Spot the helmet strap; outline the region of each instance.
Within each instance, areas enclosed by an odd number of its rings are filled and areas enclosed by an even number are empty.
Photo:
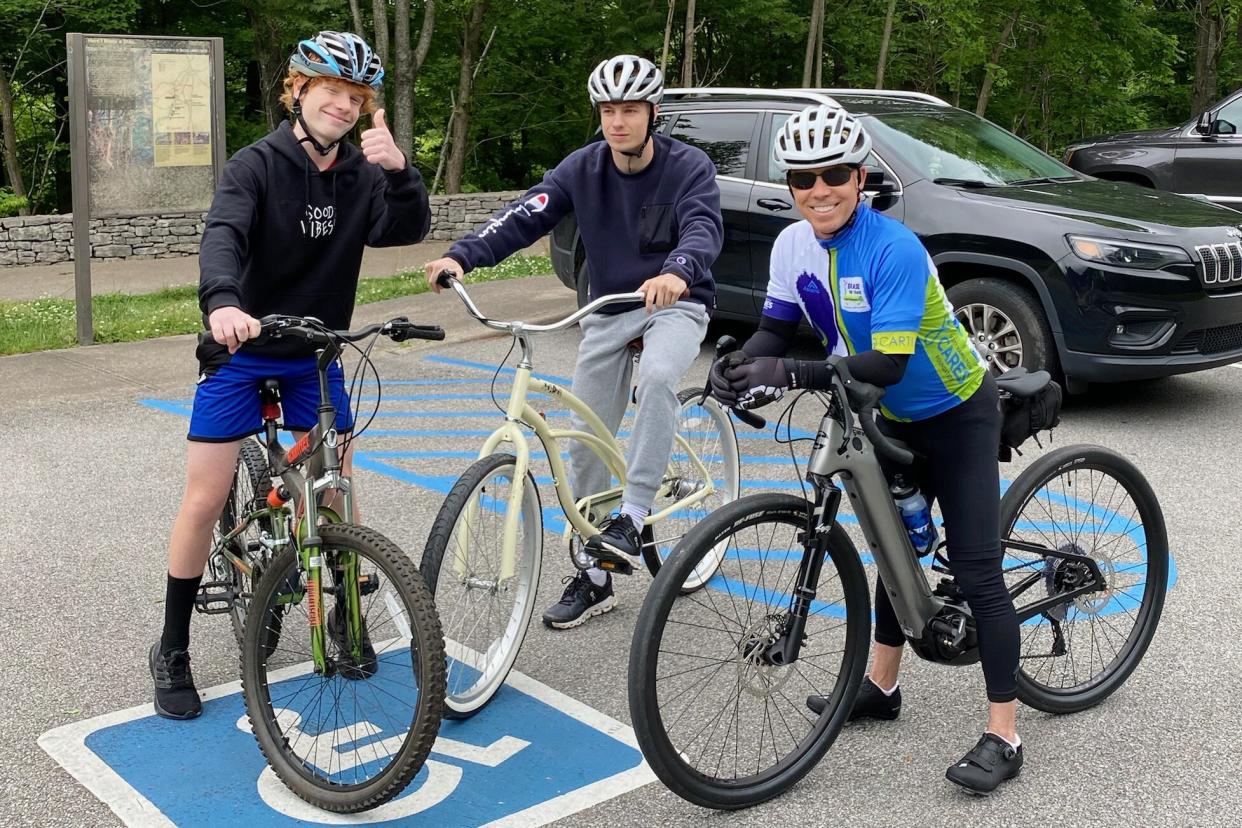
[[[297,140],[299,144],[308,143],[323,157],[328,156],[339,143],[340,139],[333,141],[325,146],[314,137],[302,114],[300,95],[294,95],[292,110],[293,120],[302,127],[305,136]]]
[[[637,149],[632,151],[618,150],[622,155],[634,158],[641,158],[654,132],[655,108],[654,104],[649,103],[649,116],[647,129],[645,137],[642,143]]]

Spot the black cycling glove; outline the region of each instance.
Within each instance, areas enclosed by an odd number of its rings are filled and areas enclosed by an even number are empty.
[[[736,399],[734,407],[745,410],[757,408],[780,399],[786,389],[794,385],[796,379],[791,372],[796,371],[796,360],[773,357],[751,357],[742,352],[734,352],[723,357],[722,375]]]

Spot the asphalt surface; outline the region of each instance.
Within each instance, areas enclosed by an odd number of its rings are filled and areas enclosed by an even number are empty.
[[[788,794],[742,813],[714,813],[687,804],[657,782],[562,820],[563,825],[883,825],[1218,825],[1242,810],[1242,777],[1233,743],[1241,729],[1242,602],[1237,597],[1237,492],[1242,490],[1242,459],[1236,413],[1242,396],[1242,368],[1228,367],[1153,383],[1099,388],[1070,402],[1052,445],[1094,442],[1117,448],[1145,471],[1161,500],[1178,573],[1156,638],[1139,669],[1118,693],[1091,711],[1059,718],[1022,708],[1019,723],[1027,757],[1023,775],[987,800],[966,797],[943,780],[944,769],[974,743],[983,725],[983,680],[978,667],[950,668],[907,660],[901,681],[906,702],[900,721],[848,727],[818,767]],[[38,735],[60,725],[143,703],[152,692],[144,658],[162,622],[166,541],[182,488],[185,418],[144,404],[143,400],[188,401],[195,376],[190,338],[182,337],[0,359],[0,413],[5,424],[8,507],[0,524],[0,605],[15,667],[0,674],[0,784],[0,825],[114,825],[117,818],[36,746]],[[617,583],[618,609],[575,630],[556,633],[533,625],[516,669],[622,722],[630,722],[625,685],[630,636],[650,576],[640,574]],[[446,342],[380,347],[375,360],[383,379],[489,377],[511,344],[468,319],[452,298],[428,295],[363,307],[357,323],[399,313],[447,327]],[[419,556],[442,496],[364,471],[357,478],[366,521]],[[574,297],[550,277],[477,286],[471,290],[484,311],[545,321],[572,310]],[[195,676],[201,688],[236,680],[238,662],[226,618],[197,616],[192,627]],[[578,333],[571,331],[537,339],[536,368],[562,377],[571,374]],[[559,538],[548,533],[537,609],[557,600],[566,566]],[[474,448],[458,439],[373,437],[364,449]],[[744,451],[788,457],[788,447],[749,439]],[[470,463],[464,459],[434,461],[433,474],[454,477]],[[1010,479],[1040,453],[1033,449],[1002,472]],[[705,375],[710,356],[705,348],[686,383]],[[477,402],[479,429],[500,418]],[[794,424],[811,429],[816,419],[808,406]],[[375,428],[417,428],[387,419]],[[442,358],[484,365],[470,369]]]

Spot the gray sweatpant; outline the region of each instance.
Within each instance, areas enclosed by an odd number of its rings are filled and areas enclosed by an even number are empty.
[[[644,307],[614,315],[592,314],[579,322],[583,338],[580,346],[571,391],[595,411],[612,434],[616,434],[629,401],[633,363],[627,344],[641,336],[644,348],[639,367],[637,390],[638,406],[626,459],[628,482],[623,496],[624,502],[650,510],[670,457],[676,427],[677,391],[706,334],[708,313],[701,304],[683,301],[649,314]],[[605,466],[585,444],[570,440],[570,473],[576,498],[607,489],[612,482]],[[576,415],[572,418],[574,429],[588,430]]]

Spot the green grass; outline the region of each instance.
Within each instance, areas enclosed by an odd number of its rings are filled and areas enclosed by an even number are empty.
[[[197,300],[197,286],[190,285],[162,290],[156,293],[133,295],[113,293],[95,296],[93,300],[93,328],[95,343],[127,342],[200,331],[202,323]],[[76,322],[74,301],[65,299],[41,299],[27,302],[0,302],[0,356],[76,346]],[[357,295],[359,305],[428,291],[423,271],[418,270],[387,277],[360,280]],[[551,260],[545,256],[515,256],[492,268],[481,268],[471,272],[465,280],[468,284],[552,273]]]

